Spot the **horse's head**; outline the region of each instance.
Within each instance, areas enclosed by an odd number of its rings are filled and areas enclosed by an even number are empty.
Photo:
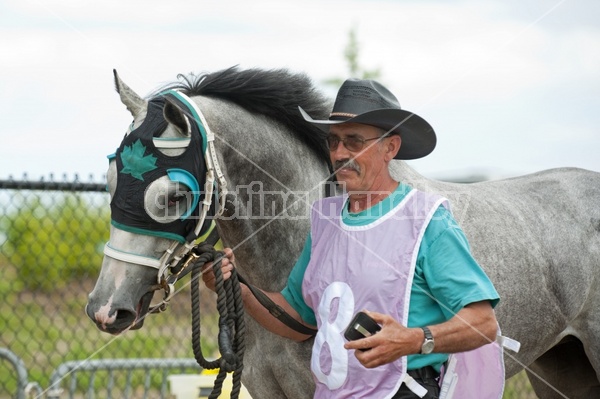
[[[135,118],[116,153],[109,156],[110,163],[107,175],[108,188],[111,198],[111,218],[110,239],[105,248],[101,272],[94,289],[89,296],[86,312],[102,331],[117,334],[129,329],[141,328],[155,290],[169,289],[167,274],[191,248],[193,242],[200,233],[209,206],[201,200],[207,168],[204,158],[207,146],[207,134],[192,101],[178,92],[165,92],[147,101],[140,97],[121,81],[115,71],[116,87],[122,101]],[[206,197],[211,198],[213,184],[211,180],[207,186]]]

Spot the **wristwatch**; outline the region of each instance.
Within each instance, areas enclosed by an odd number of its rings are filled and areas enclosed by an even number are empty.
[[[421,327],[424,333],[424,340],[421,347],[421,354],[429,354],[433,352],[435,345],[434,339],[432,334],[429,328],[427,327]]]

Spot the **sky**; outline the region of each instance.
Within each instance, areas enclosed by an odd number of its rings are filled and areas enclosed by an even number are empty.
[[[397,96],[403,108],[423,116],[434,128],[438,137],[437,149],[428,157],[408,163],[427,177],[444,179],[475,174],[495,179],[516,176],[556,167],[577,167],[600,171],[600,2],[596,0],[526,0],[302,1],[221,1],[145,0],[62,1],[3,0],[0,4],[0,179],[21,178],[25,172],[30,180],[79,176],[80,180],[102,181],[107,165],[106,155],[115,151],[131,119],[114,89],[112,70],[116,68],[122,79],[140,95],[147,95],[160,86],[176,80],[178,74],[212,72],[238,64],[241,68],[284,68],[308,74],[332,98],[337,90],[322,83],[329,79],[350,77],[344,54],[351,28],[355,30],[362,68],[381,71],[379,80]]]

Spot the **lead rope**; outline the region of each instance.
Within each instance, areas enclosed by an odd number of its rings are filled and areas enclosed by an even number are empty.
[[[219,369],[212,392],[208,399],[217,399],[221,393],[223,383],[229,372],[233,372],[230,398],[237,399],[241,390],[241,379],[243,367],[243,359],[245,348],[245,330],[244,313],[241,290],[236,269],[232,269],[232,276],[224,282],[221,270],[221,260],[224,255],[223,252],[215,250],[211,244],[202,244],[192,250],[199,256],[192,266],[192,284],[191,288],[192,314],[192,345],[195,358],[199,365],[206,369]],[[221,358],[211,361],[206,360],[202,352],[200,341],[201,335],[199,281],[202,264],[213,261],[213,270],[215,277],[215,288],[217,295],[217,309],[219,313],[219,330],[218,341]]]

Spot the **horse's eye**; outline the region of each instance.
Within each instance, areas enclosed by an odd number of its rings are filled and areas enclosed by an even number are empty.
[[[179,193],[174,193],[169,196],[168,202],[168,206],[173,206],[180,202],[182,200],[186,198],[186,196],[184,193],[178,192]]]

